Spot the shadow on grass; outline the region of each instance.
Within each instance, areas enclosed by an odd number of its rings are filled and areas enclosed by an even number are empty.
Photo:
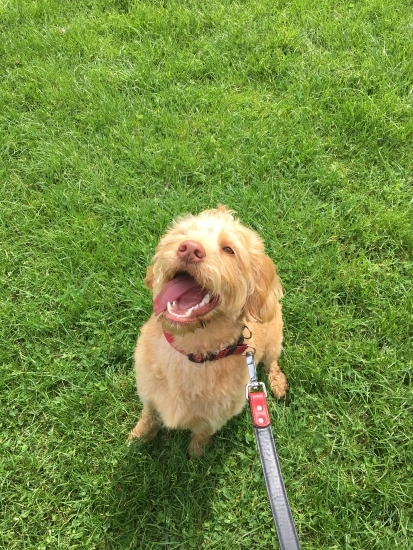
[[[133,442],[119,459],[118,469],[114,471],[110,501],[109,520],[107,534],[107,548],[114,550],[138,548],[146,549],[155,548],[202,547],[204,525],[210,520],[216,487],[221,480],[226,456],[230,450],[231,443],[225,438],[225,427],[221,433],[224,437],[215,436],[214,442],[203,458],[195,460],[189,459],[186,451],[190,438],[189,432],[162,430],[152,442],[145,444]]]

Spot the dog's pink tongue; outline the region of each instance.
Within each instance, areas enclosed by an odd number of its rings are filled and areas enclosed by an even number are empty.
[[[171,303],[181,297],[182,295],[197,286],[197,294],[201,289],[194,279],[193,279],[188,275],[184,274],[176,277],[164,286],[160,293],[153,300],[155,314],[158,315],[167,309],[167,303],[171,301]]]

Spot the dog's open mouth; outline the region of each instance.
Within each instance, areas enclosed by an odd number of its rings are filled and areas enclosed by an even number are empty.
[[[195,318],[203,316],[214,309],[218,302],[218,297],[212,295],[209,291],[202,287],[187,273],[179,273],[177,276],[165,285],[161,291],[154,299],[154,311],[156,315],[164,313],[166,319],[179,323],[189,322]]]

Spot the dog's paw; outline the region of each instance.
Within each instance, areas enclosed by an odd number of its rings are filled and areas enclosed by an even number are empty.
[[[268,378],[273,395],[278,399],[282,399],[285,395],[288,389],[288,385],[286,377],[283,372],[282,373],[278,368],[278,372],[274,373],[270,371]]]
[[[149,442],[155,438],[158,432],[158,428],[153,426],[149,427],[145,425],[145,423],[140,420],[129,434],[128,441],[131,442],[136,439],[138,439],[145,443]]]
[[[212,443],[212,436],[208,435],[208,436],[196,434],[193,434],[188,449],[188,453],[191,458],[198,458],[202,457],[205,451]]]

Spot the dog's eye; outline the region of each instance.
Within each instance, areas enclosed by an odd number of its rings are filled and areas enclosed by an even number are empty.
[[[234,254],[234,253],[233,249],[228,246],[227,246],[223,248],[224,251],[229,254]]]

